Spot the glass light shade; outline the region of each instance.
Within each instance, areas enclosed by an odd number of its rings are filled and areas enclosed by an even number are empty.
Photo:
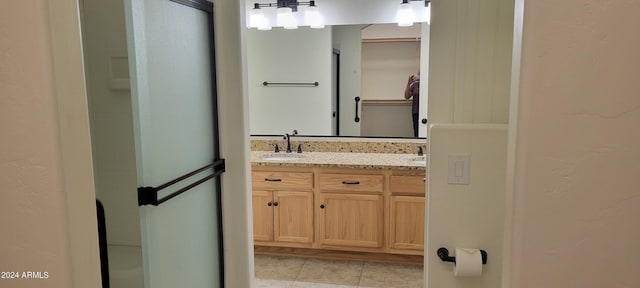
[[[258,24],[257,29],[260,30],[271,30],[272,28],[269,19],[266,15],[263,14],[263,16]]]
[[[277,25],[280,26],[284,27],[284,29],[297,29],[298,27],[297,22],[290,7],[281,7],[277,8]]]
[[[305,12],[304,16],[305,24],[306,25],[310,26],[311,28],[318,29],[324,28],[323,20],[318,7],[316,6],[309,6],[305,8]]]
[[[248,27],[251,28],[257,28],[261,26],[265,20],[264,13],[261,9],[252,9],[250,12],[249,19],[249,23]]]
[[[272,30],[272,26],[269,23],[268,19],[265,17],[262,22],[261,25],[256,28],[259,30]]]
[[[396,15],[398,24],[398,26],[403,27],[405,27],[412,26],[414,21],[414,15],[412,7],[408,2],[405,2],[401,3]]]

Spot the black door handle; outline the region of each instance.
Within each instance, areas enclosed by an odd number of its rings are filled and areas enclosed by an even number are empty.
[[[358,118],[358,113],[359,109],[358,108],[358,104],[360,100],[360,97],[356,96],[355,99],[355,118],[354,120],[357,124],[360,120],[359,116]]]

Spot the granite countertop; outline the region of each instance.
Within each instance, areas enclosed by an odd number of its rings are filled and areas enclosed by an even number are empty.
[[[426,169],[426,161],[422,162],[413,160],[420,159],[426,159],[426,156],[419,156],[415,154],[372,153],[321,152],[285,153],[286,152],[275,153],[271,151],[251,151],[251,163],[255,166],[274,166],[297,167],[345,168],[368,169],[388,169],[411,170],[422,170]],[[279,159],[269,160],[264,158],[270,156]]]

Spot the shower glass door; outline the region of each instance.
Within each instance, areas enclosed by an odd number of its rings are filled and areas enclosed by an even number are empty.
[[[213,50],[213,6],[211,2],[195,0],[126,0],[125,6],[135,132],[137,166],[138,194],[140,209],[145,287],[158,288],[188,287],[193,288],[223,287],[223,270],[221,242],[220,175],[224,169],[224,161],[219,159],[215,78],[215,60]]]

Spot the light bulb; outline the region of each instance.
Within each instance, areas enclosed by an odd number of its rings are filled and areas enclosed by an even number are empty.
[[[277,8],[277,25],[280,26],[284,27],[284,29],[297,29],[298,27],[297,22],[293,15],[292,9],[289,7],[281,7]]]
[[[305,8],[305,12],[304,16],[305,24],[306,25],[310,26],[311,28],[318,29],[324,28],[324,26],[320,12],[318,7],[313,4],[311,4],[311,5]],[[312,3],[315,1],[311,1]]]
[[[255,8],[250,11],[249,20],[249,28],[257,28],[261,26],[265,20],[264,14],[262,10],[263,9],[255,9]]]
[[[397,17],[398,26],[403,27],[405,27],[412,26],[414,21],[414,15],[413,10],[411,6],[408,1],[409,0],[403,0],[403,1],[397,11],[396,17]]]

